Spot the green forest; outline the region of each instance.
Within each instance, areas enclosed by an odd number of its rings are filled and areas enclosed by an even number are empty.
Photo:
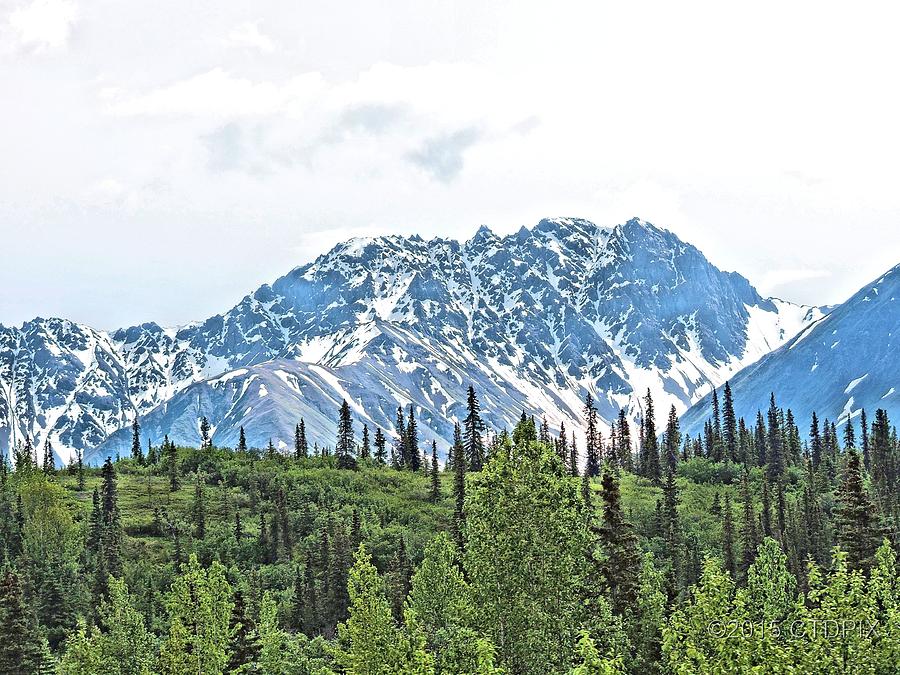
[[[588,395],[579,429],[551,430],[539,411],[524,411],[515,428],[489,434],[473,388],[446,462],[418,434],[416,405],[397,409],[396,435],[355,420],[346,402],[334,411],[338,432],[328,447],[308,443],[306,423],[299,419],[293,439],[273,439],[266,448],[248,448],[242,428],[238,448],[213,447],[207,419],[197,420],[202,442],[197,449],[143,438],[136,419],[130,456],[108,458],[101,467],[87,466],[80,455],[64,469],[54,465],[52,448],[26,438],[0,467],[0,674],[389,674],[826,673],[900,673],[900,580],[896,569],[900,538],[900,454],[896,431],[883,409],[838,424],[813,417],[800,422],[772,396],[754,420],[737,419],[729,385],[713,396],[709,419],[699,436],[682,434],[674,408],[658,419],[648,391],[639,423],[631,425],[624,410],[608,432]]]

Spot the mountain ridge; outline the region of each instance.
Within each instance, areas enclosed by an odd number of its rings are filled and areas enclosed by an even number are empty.
[[[393,236],[352,238],[247,295],[226,312],[177,328],[162,328],[153,321],[104,333],[63,319],[33,320],[19,330],[0,327],[0,449],[7,451],[14,438],[29,432],[39,444],[49,435],[64,461],[77,446],[94,455],[127,451],[126,432],[135,414],[156,442],[168,429],[178,442],[197,443],[196,417],[207,413],[214,427],[214,442],[229,443],[243,424],[251,444],[264,445],[270,434],[282,442],[291,438],[289,421],[305,414],[322,418],[316,441],[331,443],[335,397],[347,392],[361,410],[372,410],[369,421],[391,431],[395,406],[412,402],[423,409],[423,435],[446,447],[462,400],[458,390],[473,382],[495,429],[511,424],[524,408],[545,410],[552,425],[576,426],[584,393],[594,393],[603,420],[610,420],[624,406],[632,417],[640,413],[640,396],[650,386],[663,410],[673,403],[682,412],[709,388],[774,348],[821,314],[819,309],[762,297],[741,274],[720,271],[695,247],[668,231],[636,218],[609,229],[578,218],[550,218],[501,238],[484,225],[468,240]],[[215,379],[241,370],[230,387]],[[272,397],[263,406],[256,379]]]
[[[779,405],[792,411],[798,420],[808,420],[814,410],[821,420],[828,419],[842,425],[849,418],[856,420],[865,407],[871,420],[876,408],[885,408],[892,418],[900,414],[900,359],[896,356],[900,342],[900,264],[857,291],[846,301],[815,322],[809,324],[783,345],[737,374],[730,383],[734,398],[736,414],[750,420],[773,392],[777,396]],[[697,433],[706,418],[711,397],[706,396],[689,409],[682,418],[685,431]],[[801,425],[801,434],[808,430]]]

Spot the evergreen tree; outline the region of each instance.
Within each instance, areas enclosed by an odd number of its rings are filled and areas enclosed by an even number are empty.
[[[871,471],[869,436],[869,430],[867,422],[867,418],[865,409],[862,409],[860,413],[860,432],[864,466],[866,471]]]
[[[55,473],[55,462],[54,462],[52,446],[48,437],[45,441],[43,451],[43,457],[42,470],[45,475],[51,475]]]
[[[851,416],[848,415],[845,426],[844,433],[844,450],[855,449],[855,434]]]
[[[579,477],[579,470],[578,461],[579,455],[574,430],[572,433],[571,442],[569,446],[569,472],[572,477]]]
[[[374,438],[375,455],[374,456],[376,461],[382,466],[387,463],[386,443],[386,439],[380,427],[376,427]]]
[[[681,437],[677,413],[674,405],[671,405],[664,439],[665,441],[666,466],[668,471],[675,472],[677,464],[679,450],[681,443]]]
[[[46,650],[40,638],[40,634],[25,601],[18,575],[12,569],[6,569],[0,584],[0,638],[0,672],[4,675],[30,675],[49,672],[49,664],[45,662]]]
[[[568,463],[569,459],[568,454],[568,443],[566,433],[565,422],[560,422],[560,432],[559,437],[556,442],[557,453],[564,467],[568,467]]]
[[[164,441],[166,462],[166,469],[169,480],[170,492],[176,492],[179,488],[179,477],[177,451],[175,444],[166,437]]]
[[[201,448],[205,449],[211,447],[211,442],[210,433],[211,427],[208,418],[205,416],[201,416],[199,426],[201,441]]]
[[[132,424],[132,439],[131,456],[134,461],[140,465],[144,465],[144,457],[140,440],[140,430],[141,428],[136,415]]]
[[[640,474],[652,480],[658,484],[661,480],[661,470],[658,443],[655,424],[655,415],[651,393],[649,389],[644,399],[645,405],[642,432],[642,442],[640,454]]]
[[[723,415],[725,455],[726,459],[733,462],[738,460],[738,430],[737,421],[734,409],[734,404],[732,391],[730,387],[730,383],[727,380],[724,387]]]
[[[352,420],[349,404],[344,400],[341,405],[339,413],[338,431],[335,452],[337,459],[338,468],[355,468],[356,464],[354,455],[355,453],[355,444]]]
[[[122,535],[118,502],[117,483],[116,473],[110,458],[108,456],[101,471],[101,482],[100,499],[102,511],[102,533],[101,538],[105,568],[108,573],[116,577],[120,576],[122,571],[121,554],[121,547]]]
[[[757,410],[757,417],[754,435],[754,446],[756,454],[756,464],[761,467],[765,467],[768,461],[767,456],[767,450],[765,422],[761,412]]]
[[[441,496],[440,489],[440,483],[439,468],[437,454],[436,441],[432,441],[432,445],[430,479],[430,499],[433,503],[439,501]]]
[[[750,490],[748,472],[745,470],[742,477],[741,490],[741,495],[743,507],[743,513],[741,534],[742,544],[742,557],[741,572],[745,574],[754,560],[758,538],[757,537],[756,521],[751,491]]]
[[[79,447],[76,451],[76,460],[75,464],[77,479],[77,486],[79,491],[84,491],[85,487],[85,479],[83,457],[83,452]]]
[[[632,443],[629,423],[624,409],[619,409],[617,431],[618,441],[618,448],[620,457],[619,462],[620,466],[627,471],[631,471],[633,467],[632,454]]]
[[[484,427],[480,414],[480,405],[475,393],[474,387],[470,385],[467,394],[467,414],[463,422],[465,454],[467,469],[476,472],[481,471],[484,463],[484,445],[482,434]]]
[[[308,444],[306,436],[305,422],[302,417],[299,422],[295,427],[295,459],[304,459],[308,457]]]
[[[881,539],[881,531],[877,509],[867,495],[863,482],[859,456],[854,449],[849,452],[847,465],[839,493],[839,506],[837,514],[838,540],[842,550],[846,552],[848,565],[852,569],[869,570],[874,563],[874,556]]]
[[[775,403],[774,392],[770,397],[770,404],[768,412],[767,447],[767,474],[771,480],[779,480],[784,471],[785,464],[784,460],[782,432],[780,421],[780,412]]]
[[[454,429],[454,438],[453,451],[455,459],[454,464],[454,528],[455,542],[460,552],[464,550],[464,527],[465,479],[467,468],[467,461],[463,443],[460,425],[456,423]]]
[[[239,544],[243,541],[244,534],[240,511],[238,508],[235,512],[234,537],[236,542]]]
[[[237,448],[239,452],[247,452],[247,445],[245,433],[243,425],[241,426],[239,432],[239,439],[238,448]]]
[[[585,475],[587,478],[598,476],[600,472],[600,453],[598,437],[597,420],[597,412],[591,395],[589,392],[586,397],[584,411],[586,430],[586,460]]]
[[[368,427],[365,423],[363,426],[362,439],[362,443],[360,453],[360,457],[364,459],[368,459],[371,455],[371,450],[369,432]]]
[[[636,603],[638,591],[640,570],[642,562],[637,543],[637,539],[630,524],[625,518],[622,506],[618,479],[614,472],[608,468],[603,472],[601,497],[603,502],[602,517],[602,524],[598,530],[601,549],[604,555],[601,566],[601,574],[604,581],[612,609],[622,616]]]
[[[406,428],[405,417],[402,406],[398,406],[395,426],[396,438],[393,448],[392,465],[394,469],[402,469],[407,468],[406,463],[407,456],[406,441]]]
[[[768,478],[764,476],[762,482],[761,511],[760,515],[761,525],[761,529],[763,537],[773,537],[771,514],[771,501]]]
[[[813,411],[812,416],[809,438],[810,449],[813,469],[817,471],[822,462],[823,454],[823,445],[819,428],[819,422],[816,413]]]
[[[734,547],[735,543],[734,538],[734,531],[732,505],[730,493],[726,492],[724,502],[722,509],[722,545],[725,568],[733,578],[736,576],[737,571]],[[730,391],[726,388],[726,392]]]
[[[419,450],[418,428],[414,410],[414,406],[410,404],[405,434],[404,447],[406,451],[406,457],[404,461],[405,465],[410,471],[417,472],[422,468],[422,459]]]
[[[234,594],[234,602],[229,627],[229,632],[232,636],[231,643],[231,652],[226,671],[230,673],[244,673],[253,672],[254,664],[258,661],[261,647],[255,623],[246,606],[243,590],[236,588]]]

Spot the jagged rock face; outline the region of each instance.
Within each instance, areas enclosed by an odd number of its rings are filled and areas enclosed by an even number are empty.
[[[816,412],[820,420],[828,419],[843,425],[850,416],[858,426],[860,412],[866,408],[870,423],[877,408],[887,409],[890,419],[900,418],[900,277],[900,264],[877,280],[865,286],[846,302],[836,308],[823,318],[803,330],[783,346],[737,374],[730,382],[734,397],[736,414],[752,422],[758,409],[767,405],[771,393],[776,393],[778,406],[792,411],[802,433],[806,434],[812,412]],[[710,402],[707,396],[684,414],[683,423],[687,431],[697,432],[710,414]]]
[[[819,310],[761,297],[743,276],[718,270],[696,249],[669,232],[637,219],[606,229],[582,219],[557,218],[500,238],[483,226],[468,242],[398,236],[354,239],[250,294],[227,313],[175,330],[148,323],[107,334],[60,319],[37,319],[18,329],[0,327],[0,448],[29,432],[39,445],[48,436],[64,461],[79,447],[91,458],[128,450],[131,420],[137,415],[148,437],[197,444],[199,415],[210,418],[216,444],[233,444],[242,425],[252,445],[291,441],[294,423],[303,416],[313,442],[332,444],[337,406],[343,398],[351,399],[359,421],[392,431],[397,405],[414,403],[420,411],[423,439],[447,447],[470,382],[479,393],[490,427],[510,426],[525,410],[577,429],[585,393],[594,393],[602,420],[611,420],[621,406],[637,415],[640,395],[651,387],[661,411],[674,404],[680,412],[744,365],[772,350],[822,314]]]

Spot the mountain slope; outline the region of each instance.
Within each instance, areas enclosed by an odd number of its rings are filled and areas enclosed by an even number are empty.
[[[803,432],[813,410],[822,419],[843,422],[850,416],[856,418],[864,407],[871,418],[875,408],[886,408],[892,418],[900,416],[900,281],[900,264],[877,280],[865,286],[846,302],[815,323],[807,327],[783,346],[737,374],[730,382],[734,397],[736,413],[752,421],[758,408],[766,408],[771,392],[775,392],[780,406],[792,410]],[[709,396],[690,409],[681,419],[686,432],[697,433],[709,414]]]
[[[526,409],[545,412],[552,426],[576,426],[585,393],[594,392],[602,420],[611,420],[621,406],[638,415],[641,395],[651,387],[662,411],[673,403],[680,412],[727,377],[774,348],[821,314],[820,310],[761,297],[741,275],[719,271],[694,247],[667,231],[636,219],[610,229],[579,219],[557,217],[501,238],[483,226],[469,242],[396,236],[353,239],[245,297],[228,312],[176,330],[147,323],[108,334],[59,319],[37,319],[20,329],[0,328],[0,449],[30,433],[38,444],[49,436],[65,461],[77,446],[94,456],[128,450],[127,427],[136,414],[155,442],[165,432],[179,442],[196,444],[198,416],[209,416],[217,443],[232,443],[242,425],[252,445],[289,440],[298,417],[318,420],[309,426],[313,441],[331,444],[335,403],[348,396],[356,404],[358,417],[391,431],[397,405],[413,402],[421,409],[423,435],[446,447],[468,383],[475,384],[494,429],[509,425]]]

